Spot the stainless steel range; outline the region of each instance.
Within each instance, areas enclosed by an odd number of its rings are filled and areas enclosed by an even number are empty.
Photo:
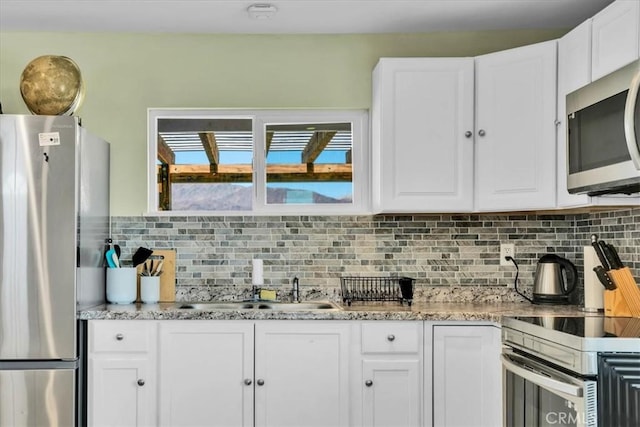
[[[610,318],[599,316],[578,317],[517,317],[505,319],[502,327],[503,345],[502,361],[503,365],[504,425],[509,427],[560,426],[579,426],[636,427],[640,425],[640,318]]]

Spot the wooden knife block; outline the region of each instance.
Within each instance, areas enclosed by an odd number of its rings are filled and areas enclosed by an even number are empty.
[[[160,276],[160,295],[159,302],[174,302],[175,300],[176,263],[176,250],[165,250],[153,249],[153,252],[150,258],[154,260],[154,265],[162,259],[163,261],[162,272]],[[145,265],[142,264],[137,267],[138,271],[137,290],[137,297],[136,302],[141,302],[140,295],[140,275]]]
[[[610,317],[632,317],[630,309],[620,291],[618,289],[614,290],[604,290],[604,310],[605,316]]]
[[[636,283],[631,271],[627,266],[623,268],[609,271],[608,273],[612,281],[617,287],[615,290],[604,290],[604,307],[606,316],[619,317],[640,317],[640,289]]]

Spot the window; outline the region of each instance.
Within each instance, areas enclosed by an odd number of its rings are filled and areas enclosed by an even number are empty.
[[[150,109],[149,114],[149,212],[195,213],[307,213],[311,214],[334,213],[367,213],[369,204],[368,189],[369,160],[366,113],[361,111],[293,110],[178,110]]]

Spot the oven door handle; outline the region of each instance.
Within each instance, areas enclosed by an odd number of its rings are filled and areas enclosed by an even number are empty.
[[[526,366],[516,362],[511,357],[504,354],[501,357],[503,366],[509,371],[533,383],[550,391],[555,392],[564,393],[571,396],[579,397],[583,397],[583,388],[566,382],[559,379],[560,375],[552,370],[548,370],[536,363],[535,370],[528,361]]]

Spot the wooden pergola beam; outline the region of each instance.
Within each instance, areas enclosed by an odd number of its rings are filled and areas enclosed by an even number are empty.
[[[269,152],[272,141],[274,134],[274,132],[272,131],[267,131],[266,134],[266,141],[265,154],[266,156]]]
[[[161,163],[166,164],[175,164],[175,154],[164,140],[162,136],[158,135],[157,146],[157,153],[158,159]]]
[[[164,163],[158,166],[158,182],[159,202],[159,206],[160,210],[171,210],[171,185],[169,169],[169,165]]]
[[[337,132],[334,131],[330,132],[314,132],[311,137],[309,141],[302,152],[301,159],[301,163],[313,163],[331,140]]]
[[[352,170],[351,165],[335,164],[329,164],[315,165],[310,172],[306,164],[298,165],[285,164],[287,165],[267,165],[267,182],[350,182],[352,178]],[[251,165],[218,165],[218,173],[211,173],[209,165],[170,165],[169,172],[171,183],[253,183],[253,171]]]
[[[215,134],[212,132],[200,132],[198,134],[208,159],[211,166],[215,168],[219,163],[219,151],[215,137]]]

